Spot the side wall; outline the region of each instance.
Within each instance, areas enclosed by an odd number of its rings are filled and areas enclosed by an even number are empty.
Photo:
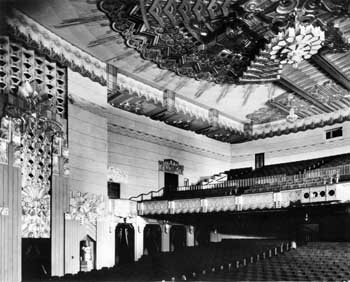
[[[86,192],[105,195],[107,194],[107,121],[105,117],[91,112],[78,106],[74,102],[68,104],[68,128],[69,150],[70,178],[69,185],[72,190],[77,190],[82,192]],[[68,92],[71,97],[79,97],[84,96],[96,103],[100,101],[97,99],[106,99],[106,88],[74,72],[68,71]]]
[[[164,174],[158,170],[158,161],[162,161],[165,159],[172,159],[184,166],[184,171],[183,175],[179,177],[179,186],[184,185],[183,179],[188,178],[190,183],[196,183],[203,176],[210,176],[217,173],[222,172],[230,168],[230,148],[229,144],[224,144],[200,135],[175,128],[170,127],[165,124],[144,117],[138,116],[116,109],[111,109],[109,117],[108,132],[108,165],[117,168],[122,171],[127,175],[127,182],[121,184],[121,197],[126,198],[164,187]]]
[[[231,146],[232,164],[232,168],[246,167],[255,166],[255,154],[260,153],[265,153],[265,164],[267,165],[323,157],[346,153],[350,153],[350,122],[345,122],[342,124],[338,124],[297,133],[293,133],[276,137],[261,139],[241,144],[234,144]],[[332,128],[336,128],[342,126],[343,128],[343,137],[326,140],[325,137],[325,131]]]

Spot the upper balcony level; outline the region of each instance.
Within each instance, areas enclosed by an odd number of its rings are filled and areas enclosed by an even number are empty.
[[[268,166],[255,170],[244,169],[240,171],[236,170],[229,171],[227,176],[206,181],[198,185],[181,186],[174,189],[167,188],[141,195],[138,209],[140,214],[184,213],[189,212],[232,211],[238,211],[254,209],[262,209],[285,208],[293,205],[313,203],[338,203],[350,201],[350,153],[326,158]],[[237,174],[232,177],[232,172]]]

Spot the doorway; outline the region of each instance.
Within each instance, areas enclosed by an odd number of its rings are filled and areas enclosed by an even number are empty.
[[[185,226],[179,225],[175,225],[171,227],[170,234],[170,250],[173,251],[177,251],[182,249],[186,247],[186,231]]]
[[[22,238],[22,277],[23,281],[33,280],[37,280],[49,277],[51,274],[51,240],[42,238]]]
[[[132,225],[126,223],[122,223],[117,225],[115,232],[115,265],[119,265],[126,264],[134,262],[134,229]]]
[[[144,255],[148,255],[152,256],[158,253],[160,253],[161,245],[161,229],[159,225],[153,224],[147,224],[144,229]]]
[[[164,187],[166,187],[167,191],[171,192],[172,191],[176,191],[176,190],[178,186],[179,180],[179,176],[176,174],[165,172],[164,175]]]

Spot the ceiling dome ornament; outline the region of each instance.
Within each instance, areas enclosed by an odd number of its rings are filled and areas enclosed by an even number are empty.
[[[112,29],[123,37],[126,45],[138,51],[142,58],[157,64],[159,68],[174,71],[177,75],[222,84],[235,84],[239,82],[273,82],[280,78],[281,69],[284,64],[291,64],[296,65],[319,51],[328,52],[336,47],[337,50],[350,50],[339,31],[334,32],[334,20],[349,15],[349,0],[226,0],[98,0],[97,4],[100,10],[106,14],[110,21]],[[300,11],[300,17],[295,15],[294,10]]]
[[[274,38],[270,44],[270,54],[272,60],[279,60],[281,65],[290,64],[294,67],[298,67],[298,64],[305,60],[310,59],[312,55],[318,54],[319,49],[321,49],[324,43],[325,39],[325,34],[323,30],[319,27],[311,25],[296,25],[295,28],[291,27],[283,32],[279,32],[276,38]]]

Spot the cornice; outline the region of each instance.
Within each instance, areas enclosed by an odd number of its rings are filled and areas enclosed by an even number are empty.
[[[111,87],[116,87],[116,91],[125,92],[128,94],[136,96],[140,98],[144,98],[145,100],[154,104],[160,104],[166,107],[166,96],[165,94],[167,90],[162,91],[156,88],[127,75],[118,72],[116,75],[115,84]],[[210,110],[185,99],[173,92],[175,97],[173,102],[175,111],[187,115],[193,119],[197,119],[206,122],[211,123]],[[239,132],[243,133],[244,127],[243,123],[232,119],[226,116],[219,112],[218,117],[218,126],[226,129],[232,131]],[[108,89],[113,92],[115,89]]]
[[[10,31],[17,41],[18,40],[22,41],[27,45],[35,50],[39,53],[48,56],[62,65],[68,67],[84,76],[89,78],[94,81],[99,83],[104,86],[107,85],[106,74],[106,64],[91,55],[68,42],[47,29],[20,11],[13,8],[12,14],[6,18],[7,23],[10,27]]]
[[[336,111],[331,113],[316,115],[308,117],[301,119],[297,119],[296,121],[292,122],[287,121],[286,119],[268,123],[256,125],[252,125],[252,132],[251,139],[257,139],[276,136],[308,130],[326,126],[328,126],[350,120],[350,108]]]

